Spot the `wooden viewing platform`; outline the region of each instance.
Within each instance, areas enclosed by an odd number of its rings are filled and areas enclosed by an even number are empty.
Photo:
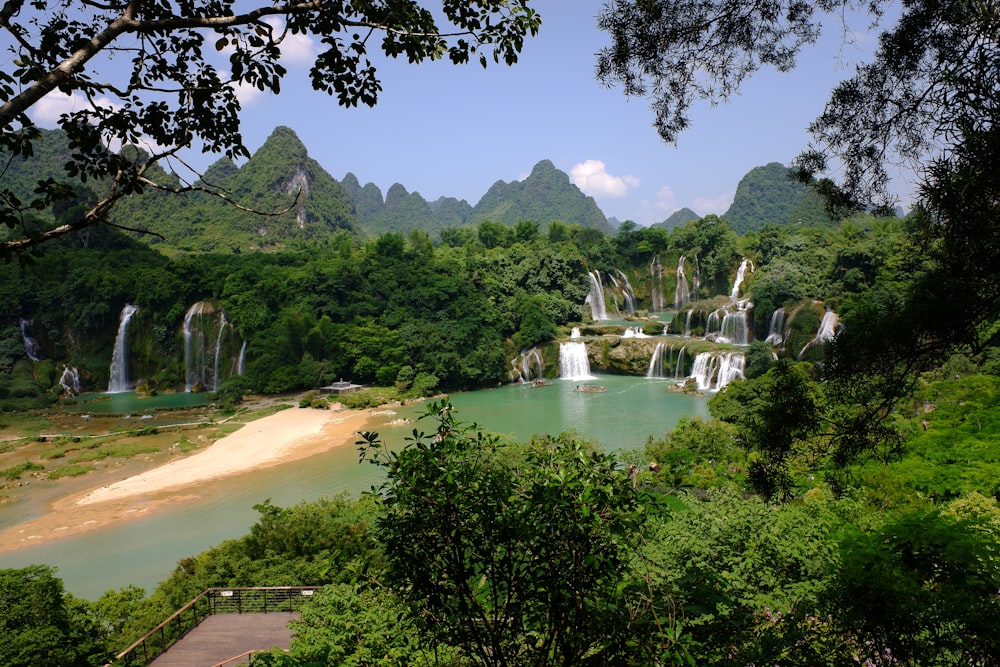
[[[166,620],[122,652],[107,667],[127,667],[146,666],[221,667],[248,663],[250,653],[277,647],[287,650],[292,638],[289,622],[298,617],[298,610],[319,587],[290,586],[284,587],[213,588],[205,590]]]
[[[208,617],[151,663],[151,667],[213,667],[237,657],[243,658],[227,664],[248,664],[247,652],[265,650],[276,647],[288,650],[292,635],[287,623],[298,616],[298,612],[271,612],[271,613],[217,614]]]

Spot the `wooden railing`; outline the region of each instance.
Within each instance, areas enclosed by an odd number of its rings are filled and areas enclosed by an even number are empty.
[[[104,667],[130,667],[148,664],[210,615],[224,613],[266,613],[296,611],[320,587],[253,587],[211,588],[204,591],[144,636],[116,656],[114,661]]]

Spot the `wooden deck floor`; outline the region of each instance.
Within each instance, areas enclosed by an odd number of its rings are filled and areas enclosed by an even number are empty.
[[[288,649],[292,634],[287,624],[299,615],[294,612],[277,612],[264,614],[217,614],[210,616],[174,645],[151,663],[151,667],[208,667],[251,650],[261,650],[276,647]]]

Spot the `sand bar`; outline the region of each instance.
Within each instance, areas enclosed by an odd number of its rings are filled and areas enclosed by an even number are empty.
[[[167,504],[198,499],[198,486],[204,482],[305,458],[335,447],[352,446],[357,439],[357,432],[366,430],[373,417],[370,411],[289,408],[248,423],[237,431],[219,439],[204,449],[187,456],[100,487],[54,501],[48,514],[0,532],[0,551],[5,551],[103,527],[117,521],[144,516]]]

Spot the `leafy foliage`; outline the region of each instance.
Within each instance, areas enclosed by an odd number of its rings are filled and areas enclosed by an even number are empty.
[[[374,433],[363,436],[362,456],[385,468],[386,480],[377,493],[381,514],[377,526],[390,566],[389,576],[396,589],[414,608],[423,628],[442,642],[461,647],[480,664],[508,664],[605,663],[623,651],[627,614],[620,604],[622,572],[628,560],[624,540],[638,525],[641,517],[631,482],[610,456],[588,450],[580,443],[566,438],[535,445],[520,453],[510,452],[496,437],[474,432],[456,421],[448,402],[430,404],[427,414],[439,421],[434,434],[414,433],[412,443],[400,452],[387,451]]]

